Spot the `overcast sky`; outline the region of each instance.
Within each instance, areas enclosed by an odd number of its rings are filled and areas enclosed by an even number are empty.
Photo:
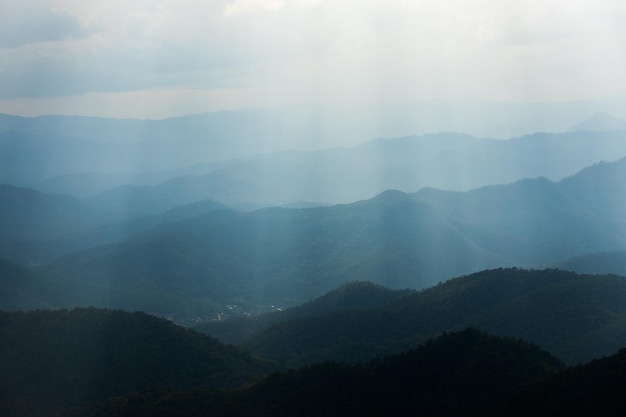
[[[116,0],[99,1],[69,0],[19,0],[0,3],[0,112],[26,115],[45,114],[83,114],[120,117],[142,117],[155,118],[223,109],[311,104],[392,103],[444,98],[479,98],[521,102],[538,101],[560,101],[626,94],[626,3],[622,0],[533,0],[517,1],[495,0]]]

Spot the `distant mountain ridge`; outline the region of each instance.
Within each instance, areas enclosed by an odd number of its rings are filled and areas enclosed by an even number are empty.
[[[68,255],[43,269],[46,273],[66,282],[82,286],[86,284],[102,286],[102,297],[88,298],[93,305],[135,309],[150,303],[154,313],[168,315],[181,308],[201,312],[207,305],[234,304],[247,308],[295,305],[327,292],[350,280],[367,280],[393,288],[425,288],[453,277],[491,268],[513,266],[525,267],[549,265],[561,260],[589,253],[623,250],[626,246],[625,196],[626,158],[614,163],[600,164],[557,183],[542,179],[523,180],[509,185],[487,187],[463,193],[424,189],[417,193],[386,192],[372,199],[351,204],[305,209],[270,208],[248,212],[216,211],[154,228],[118,243]],[[128,291],[145,294],[141,302],[135,297],[124,296]],[[581,190],[591,189],[590,197]]]
[[[120,186],[153,187],[163,201],[175,199],[170,206],[197,201],[208,198],[232,205],[236,203],[253,207],[289,204],[298,201],[325,203],[346,203],[369,198],[387,189],[414,192],[426,186],[449,190],[465,190],[540,176],[556,181],[598,161],[612,161],[626,155],[626,132],[610,131],[573,131],[559,134],[537,133],[506,140],[485,139],[458,133],[436,133],[371,140],[372,136],[363,136],[360,144],[342,148],[285,151],[279,143],[265,149],[252,130],[241,135],[211,136],[214,129],[249,129],[230,125],[202,128],[204,118],[211,126],[210,120],[231,117],[225,113],[162,121],[128,121],[64,117],[49,126],[46,117],[6,124],[4,132],[0,121],[0,182],[39,189],[44,192],[65,193],[78,197],[92,197]],[[176,195],[166,183],[170,179],[189,192],[184,196]],[[240,142],[239,154],[224,150]],[[244,113],[240,117],[253,117],[254,112]],[[105,127],[109,122],[115,127],[111,130]],[[87,129],[93,123],[100,128]],[[171,125],[165,131],[159,125]],[[150,129],[140,128],[144,122]]]
[[[573,271],[579,273],[612,274],[626,276],[626,251],[615,251],[613,252],[603,252],[586,254],[578,256],[565,260],[554,263],[552,266],[560,269]]]
[[[524,178],[543,176],[554,181],[559,180],[599,161],[613,161],[626,155],[626,132],[570,132],[561,134],[535,134],[508,140],[482,139],[457,133],[443,133],[370,141],[358,146],[321,150],[313,152],[289,151],[265,154],[182,171],[173,171],[139,175],[98,176],[91,174],[91,180],[74,175],[51,179],[32,185],[44,191],[65,192],[105,200],[116,194],[133,193],[138,196],[145,193],[147,186],[153,187],[144,205],[157,198],[169,202],[170,206],[209,198],[232,206],[251,207],[284,205],[299,201],[326,203],[347,203],[370,198],[388,189],[414,192],[424,187],[463,191],[489,185],[509,183]],[[108,191],[102,188],[106,185],[114,188]]]
[[[596,112],[587,119],[572,127],[571,131],[611,131],[626,130],[626,120],[623,119],[606,112]]]
[[[133,193],[114,199],[109,199],[108,204],[99,204],[74,198],[66,195],[48,194],[32,189],[0,184],[0,258],[5,258],[29,266],[44,263],[71,252],[122,240],[134,234],[159,224],[178,221],[215,211],[228,211],[233,209],[214,201],[204,200],[185,205],[178,205],[170,209],[171,204],[163,203],[160,197],[152,195],[151,199],[142,198],[138,209]],[[139,210],[144,214],[147,210],[151,215],[132,215]],[[148,195],[151,189],[147,188]]]

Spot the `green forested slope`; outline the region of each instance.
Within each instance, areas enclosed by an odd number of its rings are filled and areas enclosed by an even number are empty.
[[[435,416],[483,416],[499,410],[504,402],[523,387],[554,375],[563,368],[558,360],[535,346],[511,339],[489,336],[474,330],[467,331],[446,335],[405,353],[365,364],[349,365],[328,362],[284,373],[274,374],[254,386],[239,392],[220,394],[203,390],[180,392],[161,392],[153,391],[107,402],[99,407],[80,410],[75,415],[96,417],[114,414],[121,417],[150,415],[193,416],[209,415],[218,416],[236,415],[241,416],[407,416],[412,415]]]
[[[319,317],[307,317],[279,323],[252,337],[244,343],[249,349],[294,365],[303,365],[325,360],[362,360],[407,349],[413,344],[445,331],[452,331],[474,326],[494,334],[506,335],[534,342],[568,363],[575,364],[613,353],[626,344],[626,277],[581,275],[557,270],[496,269],[454,279],[378,308],[359,311],[338,311]]]
[[[358,281],[345,284],[340,287],[301,305],[284,310],[265,314],[229,317],[221,320],[214,320],[200,324],[194,327],[198,331],[208,334],[227,343],[239,343],[259,333],[273,325],[298,318],[322,316],[332,312],[350,310],[365,310],[382,306],[397,300],[412,293],[412,290],[392,290],[377,284],[365,281]]]
[[[167,321],[143,314],[90,308],[86,309],[29,312],[25,313],[0,313],[0,406],[5,416],[49,415],[57,409],[84,404],[152,387],[165,386],[176,388],[189,388],[204,385],[221,388],[238,386],[255,380],[273,368],[271,363],[260,360],[234,347],[227,347],[210,337],[174,325]]]
[[[600,164],[558,183],[539,178],[461,193],[425,189],[415,194],[388,191],[372,199],[345,205],[304,209],[271,208],[247,212],[218,210],[158,226],[118,243],[70,254],[46,266],[42,271],[67,284],[77,294],[92,289],[82,305],[145,310],[167,316],[185,316],[186,322],[201,318],[215,317],[230,304],[249,312],[296,305],[317,297],[349,281],[366,280],[393,288],[425,288],[454,277],[496,267],[550,265],[557,261],[588,253],[623,250],[626,245],[626,222],[621,214],[626,211],[621,185],[626,175],[626,159],[609,164]],[[586,197],[586,190],[594,188],[595,199]]]
[[[565,415],[575,417],[602,415],[623,416],[626,412],[626,363],[626,349],[622,349],[616,354],[598,359],[587,364],[568,369],[540,383],[528,386],[501,410],[501,415],[516,417],[529,416],[560,416]]]

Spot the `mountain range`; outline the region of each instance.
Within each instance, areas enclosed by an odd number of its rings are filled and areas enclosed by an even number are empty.
[[[160,120],[116,119],[75,116],[58,116],[20,117],[0,113],[0,133],[11,133],[0,138],[0,155],[7,156],[2,162],[10,161],[14,179],[20,179],[17,173],[32,182],[56,175],[92,172],[147,172],[178,168],[204,162],[221,162],[231,159],[288,149],[303,150],[318,150],[335,146],[350,147],[369,139],[408,136],[436,132],[464,132],[475,136],[505,139],[526,135],[533,132],[561,132],[576,129],[576,125],[598,112],[623,117],[626,113],[626,101],[623,96],[598,100],[558,103],[509,103],[479,100],[432,100],[414,103],[384,105],[291,107],[268,109],[245,109],[190,115]],[[0,170],[0,182],[7,182],[7,169]],[[24,163],[25,170],[16,171]],[[13,134],[22,135],[11,140]],[[28,184],[9,182],[14,185]]]
[[[623,119],[606,112],[598,112],[593,114],[593,115],[574,126],[571,130],[574,131],[617,131],[626,129],[626,120]]]
[[[293,108],[227,111],[160,120],[121,120],[67,116],[20,117],[0,114],[0,415],[11,417],[257,415],[287,416],[406,415],[458,416],[624,414],[626,320],[626,136],[626,100],[517,105],[469,100],[447,100],[381,108]]]
[[[321,309],[305,314],[296,308],[257,317],[230,319],[198,325],[195,329],[219,337],[290,366],[298,367],[326,361],[354,362],[365,361],[401,352],[442,333],[473,327],[495,334],[507,336],[535,343],[572,366],[614,353],[626,344],[626,278],[613,275],[583,275],[557,270],[494,269],[452,279],[433,287],[406,295],[376,306],[355,308],[350,306],[349,300],[355,295],[344,294],[345,303],[338,303],[333,311]],[[370,292],[366,287],[352,286],[352,293]]]
[[[454,277],[494,267],[542,267],[587,254],[622,250],[626,247],[625,196],[626,158],[616,162],[597,164],[559,182],[551,182],[544,178],[522,180],[508,185],[486,187],[466,192],[450,192],[429,188],[410,194],[390,190],[371,199],[350,204],[304,209],[271,208],[242,212],[209,204],[205,213],[189,210],[190,217],[173,222],[157,223],[120,241],[72,253],[37,268],[37,272],[77,290],[70,292],[74,300],[84,293],[85,303],[105,307],[141,309],[167,316],[184,314],[190,317],[202,311],[205,318],[214,316],[228,305],[236,305],[245,310],[296,305],[329,291],[348,281],[367,280],[394,288],[425,288]]]
[[[149,214],[166,210],[176,205],[210,199],[244,209],[281,205],[304,201],[319,203],[347,203],[369,198],[391,188],[411,193],[427,186],[448,190],[464,191],[483,186],[508,183],[524,178],[542,176],[557,181],[599,161],[613,161],[626,155],[626,133],[617,131],[609,132],[580,131],[557,134],[534,134],[508,140],[482,139],[463,134],[443,133],[388,139],[377,139],[357,146],[313,151],[284,151],[166,171],[140,172],[112,172],[113,162],[108,171],[94,172],[99,166],[98,158],[108,159],[106,151],[98,149],[99,145],[64,143],[49,139],[51,150],[37,143],[30,144],[23,138],[10,138],[11,133],[0,134],[0,153],[5,159],[0,176],[7,183],[34,188],[47,193],[68,194],[107,208],[118,209],[127,207],[130,215]],[[54,162],[70,168],[73,163],[64,159],[75,157],[83,166],[59,176],[49,175],[39,181],[32,179],[37,171]],[[133,152],[115,149],[110,154],[117,160],[131,157]]]
[[[304,368],[274,373],[254,384],[235,390],[227,390],[198,386],[194,388],[154,387],[72,408],[59,409],[57,415],[66,417],[141,416],[165,415],[175,417],[251,415],[260,416],[374,416],[379,415],[402,416],[422,415],[443,417],[463,415],[472,416],[530,415],[547,416],[559,415],[586,416],[600,412],[619,416],[626,409],[623,399],[624,382],[621,371],[625,358],[625,350],[581,366],[565,368],[560,361],[535,345],[516,339],[489,335],[472,328],[462,331],[445,334],[400,354],[358,364],[327,362]],[[6,410],[10,416],[27,414]],[[43,415],[35,411],[28,415]]]
[[[79,305],[139,309],[166,316],[213,317],[231,303],[246,311],[296,305],[352,280],[367,280],[394,288],[425,288],[456,276],[502,266],[547,266],[589,254],[624,250],[626,243],[625,203],[626,158],[616,162],[597,164],[556,183],[543,178],[522,180],[508,185],[490,186],[466,192],[452,192],[426,188],[411,194],[390,190],[371,199],[350,204],[303,209],[269,208],[244,213],[210,201],[179,207],[168,212],[124,222],[113,222],[114,216],[76,199],[8,186],[1,188],[7,197],[1,202],[2,256],[7,260],[29,266],[29,259],[66,255],[31,271],[46,281],[68,290],[66,300],[40,300],[45,305],[68,307]],[[604,268],[600,272],[620,272]]]
[[[274,205],[305,201],[329,203],[350,202],[371,197],[387,189],[413,192],[425,186],[454,190],[464,190],[539,176],[558,180],[598,161],[611,161],[626,155],[621,119],[609,113],[613,109],[622,114],[617,102],[594,106],[597,112],[591,116],[584,103],[570,104],[555,113],[570,114],[560,128],[548,128],[540,123],[509,136],[491,135],[453,123],[444,123],[436,128],[421,127],[420,114],[427,112],[427,121],[448,117],[453,110],[463,110],[460,116],[481,119],[474,126],[485,126],[503,112],[504,103],[442,103],[426,110],[423,106],[396,106],[383,117],[394,121],[385,125],[380,119],[356,118],[348,120],[329,110],[317,111],[318,119],[310,119],[314,115],[298,109],[242,110],[202,114],[159,120],[124,120],[69,116],[45,116],[28,118],[0,114],[0,183],[34,188],[45,192],[69,194],[81,198],[95,195],[119,186],[157,186],[171,179],[189,176],[217,176],[213,178],[186,180],[212,184],[226,178],[230,192],[224,196],[209,197],[224,203],[244,202],[248,205]],[[508,106],[504,113],[513,113],[524,114],[524,106]],[[535,116],[554,112],[547,107],[536,106]],[[328,118],[337,120],[327,125],[322,122]],[[515,140],[483,139],[490,136]],[[432,132],[471,132],[466,134]]]
[[[355,366],[329,362],[270,376],[256,385],[242,391],[217,395],[201,390],[160,394],[154,391],[126,398],[113,400],[95,407],[80,410],[75,415],[103,416],[116,411],[120,416],[141,415],[152,415],[164,409],[172,416],[218,415],[299,416],[374,416],[378,415],[401,416],[415,415],[440,416],[468,415],[473,416],[497,415],[519,389],[543,382],[559,375],[562,366],[557,359],[526,343],[505,338],[489,336],[475,330],[469,329],[463,332],[447,335],[399,355]]]

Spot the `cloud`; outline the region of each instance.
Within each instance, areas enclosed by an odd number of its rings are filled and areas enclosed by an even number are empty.
[[[230,4],[224,10],[225,15],[252,13],[259,11],[268,10],[278,10],[282,8],[287,4],[286,0],[237,0]]]
[[[74,17],[62,11],[58,12],[35,1],[5,2],[0,8],[0,48],[14,48],[37,42],[48,42],[82,38],[89,35],[91,31],[85,27]]]
[[[588,95],[626,92],[626,81],[622,75],[626,70],[626,3],[609,0],[590,2],[550,0],[520,2],[440,0],[252,0],[150,0],[91,2],[80,0],[28,0],[0,6],[0,31],[0,98],[41,97],[119,93],[120,98],[131,92],[153,91],[168,100],[198,91],[237,91],[228,102],[233,107],[237,99],[242,103],[290,104],[311,101],[400,101],[463,96],[515,100],[568,99]],[[11,4],[29,4],[27,8]]]
[[[320,4],[323,0],[234,0],[224,8],[224,14],[227,15],[246,14],[267,11],[276,11],[284,8],[288,6],[303,7],[314,6]]]

